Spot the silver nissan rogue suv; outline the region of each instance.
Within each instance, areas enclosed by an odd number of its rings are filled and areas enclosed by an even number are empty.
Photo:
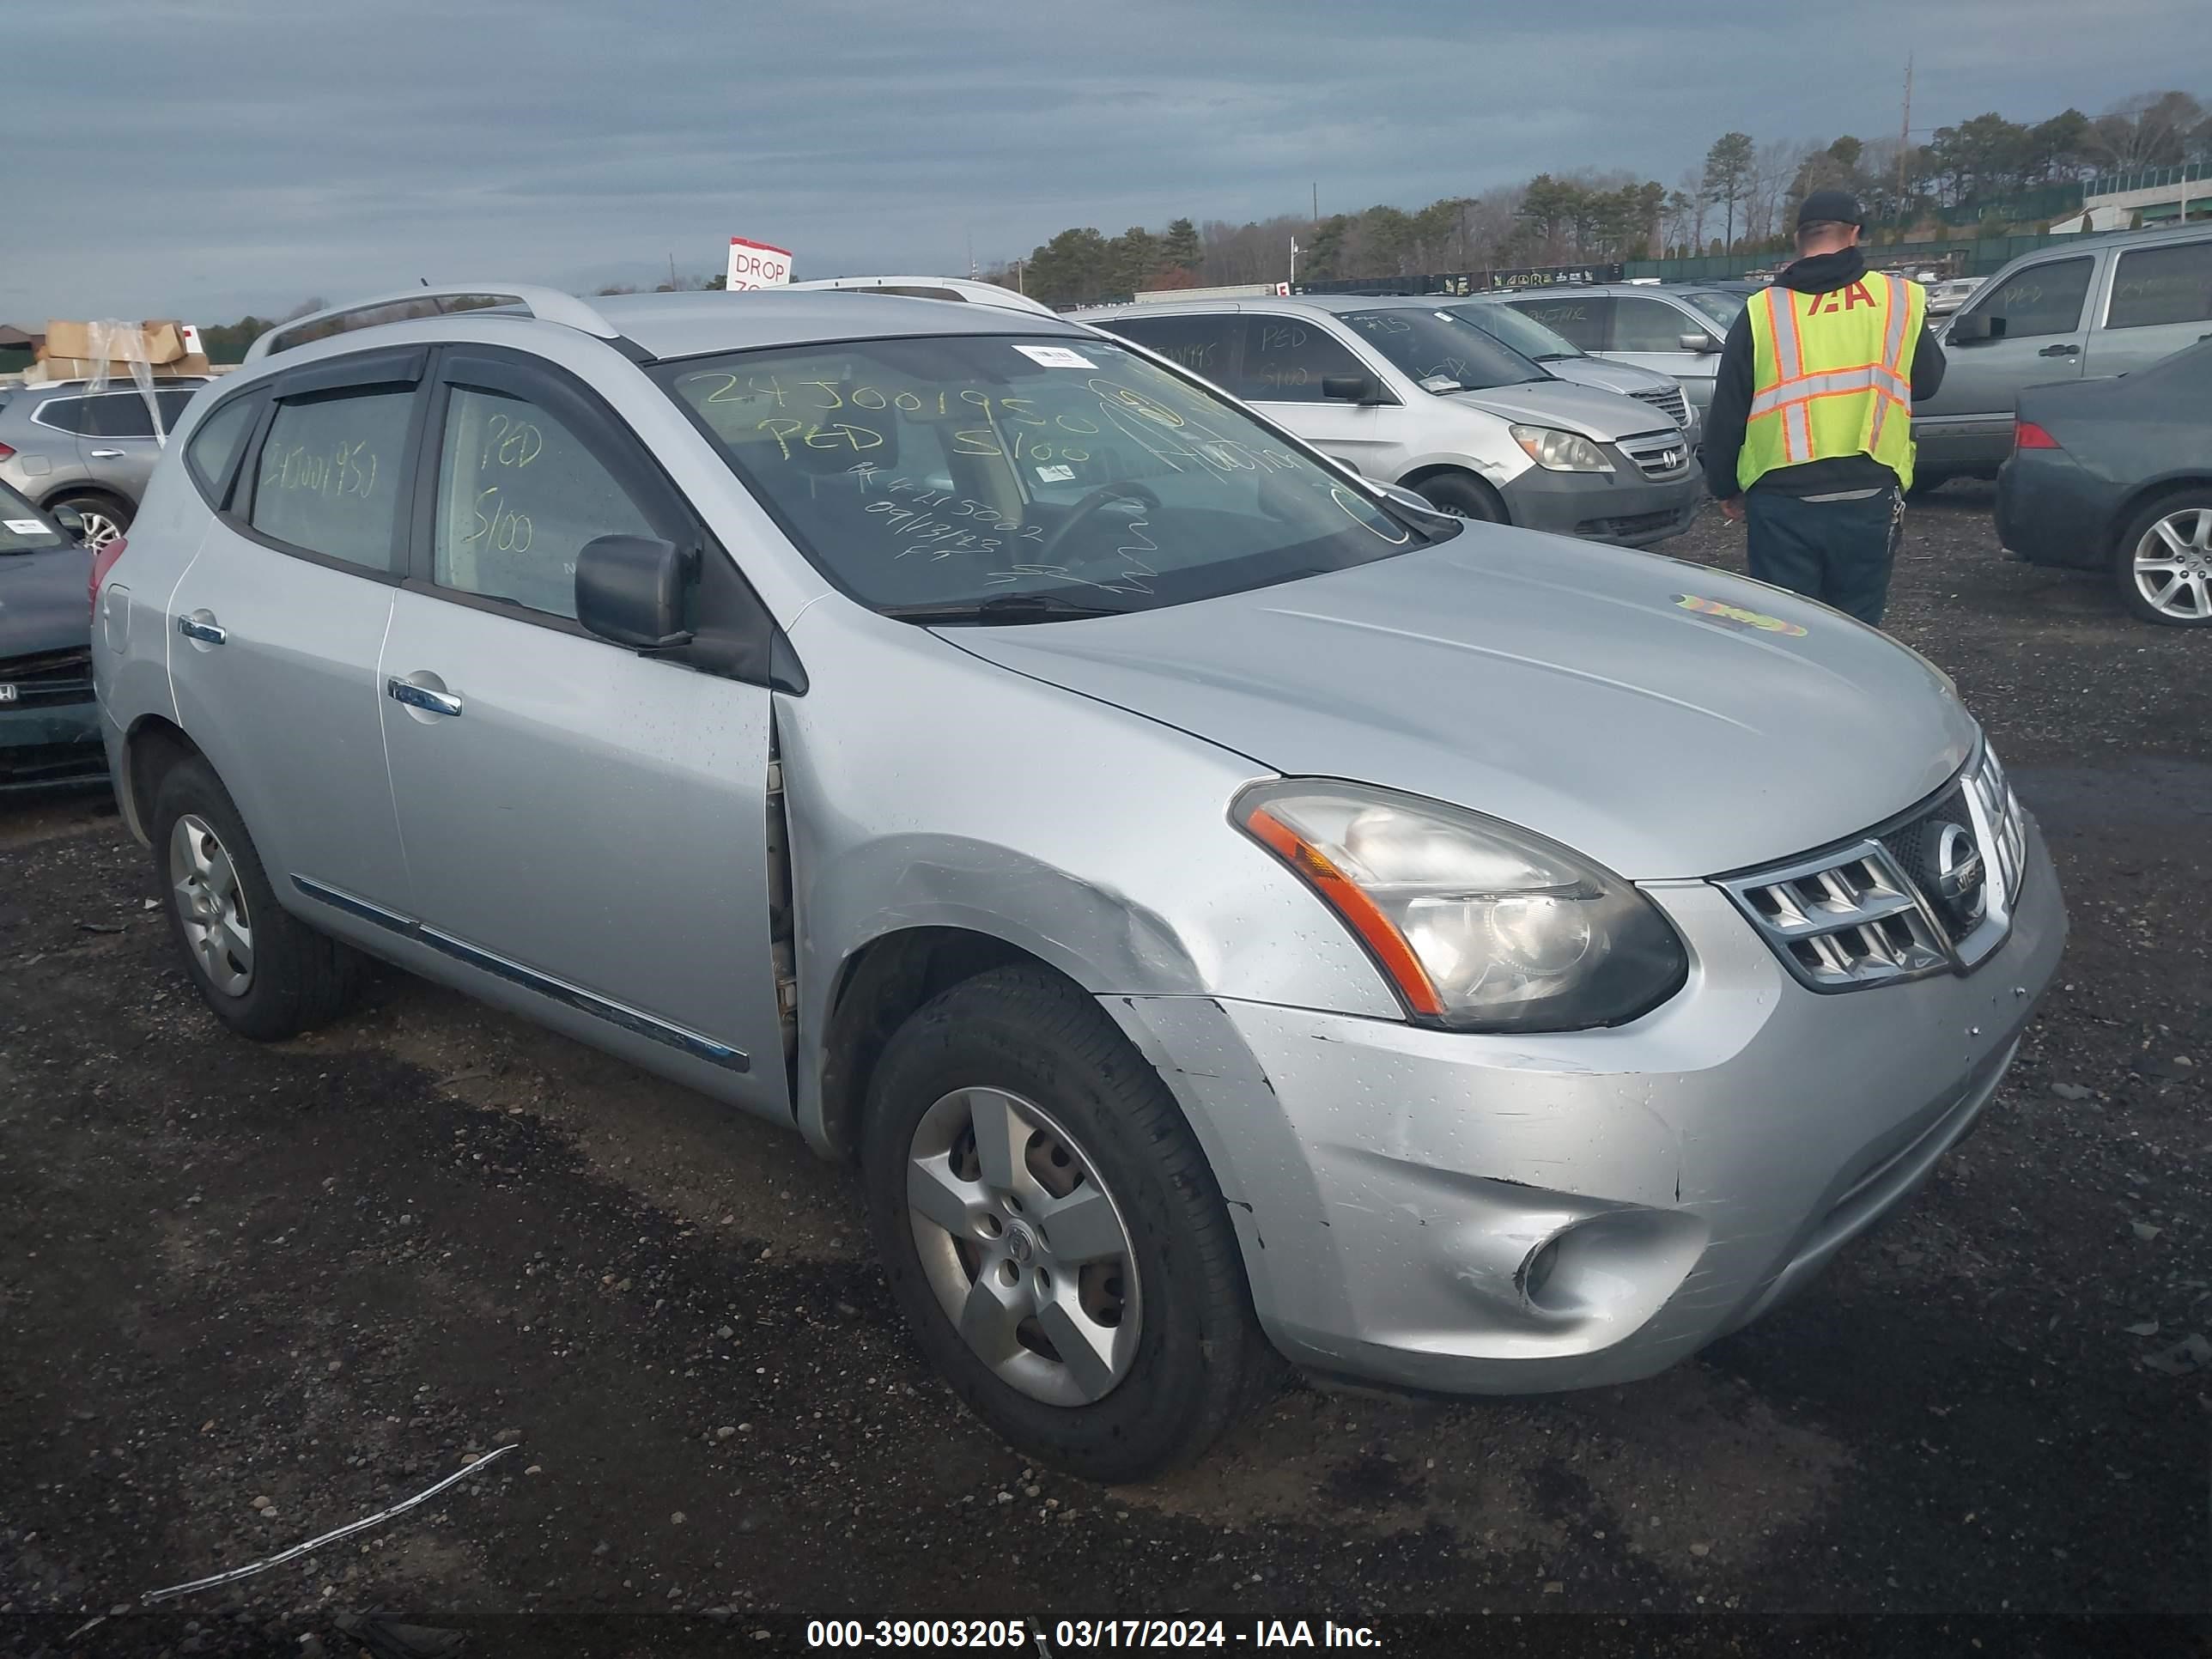
[[[1777,1304],[1922,1180],[1989,1103],[2060,955],[2064,918],[2044,843],[1948,680],[1886,636],[1800,597],[1667,559],[1451,518],[1346,471],[1203,382],[1074,325],[1002,308],[847,292],[572,297],[501,286],[412,295],[289,324],[185,415],[128,539],[94,574],[94,669],[112,775],[198,989],[226,1025],[265,1041],[336,1018],[374,957],[552,1026],[854,1159],[884,1271],[919,1346],[985,1420],[1027,1454],[1103,1480],[1128,1480],[1199,1454],[1278,1365],[1468,1395],[1616,1384],[1654,1374]]]

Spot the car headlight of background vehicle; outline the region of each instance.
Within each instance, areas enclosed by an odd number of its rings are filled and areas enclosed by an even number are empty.
[[[1538,465],[1547,470],[1576,472],[1612,472],[1614,468],[1597,444],[1579,434],[1564,430],[1515,424],[1509,428],[1513,439]]]
[[[1568,1030],[1622,1024],[1647,1012],[1678,991],[1687,976],[1686,951],[1667,919],[1634,887],[1556,843],[1477,813],[1376,787],[1335,781],[1287,779],[1253,786],[1232,806],[1233,821],[1301,877],[1362,941],[1414,1018],[1459,1030]]]

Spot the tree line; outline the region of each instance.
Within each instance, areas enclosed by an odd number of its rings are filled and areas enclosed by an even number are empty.
[[[2037,123],[2015,123],[1994,112],[1934,130],[1924,144],[1844,136],[1828,141],[1759,140],[1742,131],[1724,132],[1672,187],[1624,171],[1545,172],[1519,185],[1440,199],[1416,210],[1384,204],[1319,219],[1291,214],[1243,224],[1178,218],[1162,233],[1135,226],[1111,237],[1093,228],[1064,229],[1019,262],[987,272],[989,278],[1058,305],[1086,303],[1158,289],[1282,281],[1290,276],[1293,238],[1299,281],[1371,278],[1559,263],[1786,252],[1796,206],[1813,190],[1840,186],[1857,195],[1878,234],[1898,236],[1950,210],[1984,204],[1980,228],[1990,234],[2056,215],[2009,214],[2007,198],[2081,182],[2099,173],[2212,160],[2212,115],[2193,94],[2172,89],[2125,99],[2094,118],[2072,107]]]

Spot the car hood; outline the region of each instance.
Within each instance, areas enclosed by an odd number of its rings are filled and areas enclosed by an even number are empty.
[[[1674,387],[1677,384],[1671,377],[1634,366],[1589,356],[1546,361],[1542,366],[1564,380],[1591,388],[1628,395],[1641,391]]]
[[[0,554],[0,659],[86,645],[89,637],[88,582],[90,554],[82,546],[75,544],[52,549]]]
[[[940,631],[982,659],[1190,732],[1282,774],[1355,780],[1461,805],[1565,842],[1630,879],[1697,878],[1783,858],[1844,838],[1908,808],[1942,786],[1971,755],[1978,729],[1936,669],[1884,635],[1814,601],[1703,567],[1502,526],[1473,526],[1448,543],[1372,564],[1219,599],[1095,621]]]
[[[1612,441],[1628,434],[1674,430],[1673,422],[1650,405],[1617,392],[1558,378],[1443,395],[1454,401],[1468,404],[1510,421],[1566,428],[1600,441]]]

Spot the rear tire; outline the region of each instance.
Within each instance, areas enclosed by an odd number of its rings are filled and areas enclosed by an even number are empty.
[[[1408,486],[1442,513],[1478,522],[1506,523],[1510,521],[1503,501],[1495,490],[1485,482],[1465,474],[1448,473],[1436,475]]]
[[[2121,533],[2113,555],[2113,574],[2124,605],[2138,619],[2162,626],[2203,627],[2212,623],[2212,489],[2196,488],[2160,497],[2136,514]]]
[[[155,876],[172,931],[200,993],[216,1016],[234,1031],[261,1042],[287,1038],[330,1021],[342,1011],[357,988],[366,963],[356,951],[307,927],[278,905],[250,836],[228,793],[204,759],[180,760],[160,779],[149,826]]]
[[[83,520],[85,529],[83,545],[95,552],[126,534],[136,514],[130,502],[98,492],[72,492],[58,496],[47,503],[47,511],[65,507],[75,509]]]
[[[1237,1239],[1212,1172],[1166,1085],[1091,998],[1045,969],[1023,965],[994,970],[947,989],[893,1035],[872,1076],[861,1147],[870,1224],[894,1295],[925,1353],[974,1413],[1025,1456],[1108,1484],[1142,1479],[1199,1457],[1237,1415],[1266,1395],[1282,1371],[1253,1314]]]

